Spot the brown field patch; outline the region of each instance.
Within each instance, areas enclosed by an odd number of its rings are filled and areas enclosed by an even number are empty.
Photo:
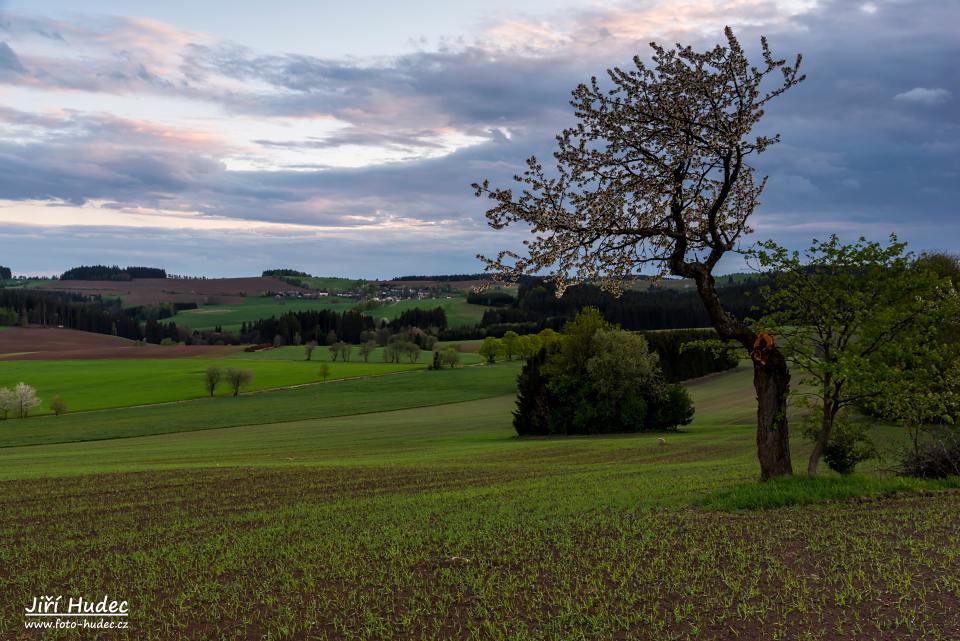
[[[138,305],[165,302],[173,302],[205,304],[240,304],[245,296],[261,296],[271,292],[299,292],[306,293],[311,290],[289,284],[274,277],[251,277],[245,278],[201,279],[137,279],[129,281],[89,281],[85,280],[55,281],[38,285],[38,289],[121,298],[125,304]]]
[[[240,350],[238,346],[221,346],[179,345],[163,346],[151,344],[140,344],[124,338],[108,335],[62,328],[42,327],[17,328],[0,331],[0,360],[124,359],[129,358],[180,358],[198,356],[221,356]]]

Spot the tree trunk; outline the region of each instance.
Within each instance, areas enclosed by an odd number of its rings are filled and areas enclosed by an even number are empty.
[[[765,481],[773,477],[792,474],[787,415],[787,406],[790,378],[787,363],[780,351],[774,348],[768,354],[764,363],[754,358],[754,383],[758,402],[757,425],[757,451],[761,469],[761,480]]]
[[[814,443],[814,446],[809,458],[807,471],[809,476],[814,476],[817,474],[819,461],[822,457],[823,453],[832,433],[833,421],[833,414],[832,409],[828,406],[823,407],[823,416],[821,426]]]

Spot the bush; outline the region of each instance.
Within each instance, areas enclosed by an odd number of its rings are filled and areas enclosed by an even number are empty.
[[[519,378],[517,408],[514,414],[514,426],[519,435],[631,433],[646,430],[673,430],[692,421],[693,405],[685,389],[665,386],[656,353],[649,350],[644,336],[621,330],[604,321],[596,309],[588,307],[566,326],[560,341],[545,341],[547,346],[528,358]]]
[[[694,414],[694,407],[693,402],[687,390],[679,385],[667,389],[667,390],[654,406],[647,423],[647,429],[654,430],[675,430],[678,426],[687,425],[692,421]]]
[[[848,475],[852,473],[858,464],[877,456],[877,451],[862,427],[849,423],[844,420],[838,420],[835,424],[830,439],[824,449],[823,458],[830,469],[842,475]]]
[[[67,412],[67,406],[64,400],[58,395],[53,398],[51,402],[50,407],[56,416],[59,416]]]
[[[652,350],[658,354],[665,382],[677,382],[731,369],[739,364],[739,356],[732,350],[717,350],[706,344],[710,341],[718,341],[719,337],[714,329],[680,329],[672,330],[642,332]]]
[[[905,476],[934,479],[960,476],[960,433],[955,430],[945,430],[936,436],[925,442],[917,444],[914,450],[907,452],[902,459],[900,473]]]

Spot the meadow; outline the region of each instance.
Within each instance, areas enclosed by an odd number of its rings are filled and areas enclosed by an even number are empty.
[[[265,297],[248,297],[238,304],[202,305],[196,309],[181,311],[173,317],[177,324],[195,330],[211,330],[219,326],[225,331],[239,331],[244,322],[248,323],[293,311],[329,309],[341,312],[350,310],[358,305],[355,299],[332,296],[316,299],[304,299]],[[467,303],[464,297],[458,294],[451,297],[403,300],[382,305],[365,312],[377,319],[393,320],[403,312],[417,307],[427,309],[442,307],[446,311],[449,327],[471,326],[479,323],[486,307]]]
[[[34,387],[45,404],[34,413],[49,413],[49,402],[56,395],[62,396],[70,412],[195,399],[207,396],[203,383],[205,370],[210,367],[247,369],[253,372],[253,381],[244,391],[254,391],[313,383],[322,380],[320,363],[324,361],[329,369],[327,380],[374,376],[424,368],[431,362],[432,352],[422,351],[416,363],[411,363],[405,358],[399,363],[384,363],[381,347],[374,351],[367,362],[362,362],[355,348],[352,360],[331,362],[327,347],[317,347],[311,361],[305,361],[304,347],[286,347],[254,353],[239,352],[222,358],[195,357],[160,359],[108,359],[6,361],[0,362],[0,387],[9,387],[23,380]],[[476,354],[463,353],[460,360],[464,365],[480,362]],[[217,391],[218,396],[231,395],[223,381]]]
[[[516,363],[431,372],[423,371],[179,404],[30,419],[20,435],[47,431],[48,444],[0,447],[0,575],[0,638],[37,638],[24,630],[19,611],[37,594],[103,594],[131,601],[130,629],[115,638],[158,639],[955,639],[960,628],[960,495],[946,483],[917,483],[877,475],[884,462],[847,481],[829,474],[818,480],[794,479],[763,487],[813,504],[743,510],[737,505],[756,485],[751,377],[746,367],[689,383],[699,415],[683,432],[664,436],[643,434],[590,438],[518,439],[510,426]],[[224,415],[232,401],[248,404],[233,427],[198,429],[187,424],[192,414]],[[149,423],[181,425],[180,431],[138,437],[122,429]],[[121,437],[72,443],[53,442],[113,425]],[[246,410],[272,397],[275,405],[261,414]],[[891,443],[903,436],[885,427],[881,435]],[[340,401],[346,414],[321,416]],[[50,633],[46,638],[80,638],[76,633]],[[190,407],[160,420],[148,416]],[[809,445],[795,438],[796,457]]]
[[[239,331],[242,324],[281,315],[290,312],[328,309],[340,312],[351,310],[356,304],[356,300],[332,296],[315,299],[278,298],[274,297],[247,297],[239,304],[227,304],[203,305],[195,309],[178,312],[173,319],[177,324],[193,330],[212,330],[219,325],[225,331]]]

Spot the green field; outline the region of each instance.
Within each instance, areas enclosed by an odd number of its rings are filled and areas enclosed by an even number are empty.
[[[295,299],[268,297],[246,297],[240,305],[203,305],[196,309],[182,311],[176,314],[173,320],[179,325],[196,330],[210,330],[220,325],[224,331],[238,331],[243,323],[278,316],[288,312],[330,309],[340,312],[350,310],[356,305],[356,301],[352,299],[333,297],[327,297],[316,299]]]
[[[418,300],[403,300],[381,306],[366,312],[377,319],[385,318],[392,321],[405,311],[416,308],[427,309],[443,308],[447,317],[448,327],[455,327],[472,326],[480,323],[486,307],[467,303],[465,298],[458,294],[451,294],[451,297],[433,298]]]
[[[164,639],[953,639],[960,624],[960,493],[888,493],[941,486],[826,476],[824,483],[873,497],[770,510],[724,511],[725,496],[755,488],[753,396],[747,367],[691,384],[699,415],[684,432],[664,436],[645,434],[592,438],[516,439],[509,423],[516,363],[436,372],[422,371],[220,399],[12,421],[1,426],[9,445],[38,434],[50,444],[0,448],[0,534],[0,638],[39,638],[24,630],[20,613],[36,594],[103,594],[131,601],[130,631],[111,638]],[[165,433],[135,437],[136,430],[149,425]],[[61,444],[79,434],[88,438],[129,437]],[[798,458],[809,447],[795,438]]]
[[[253,372],[252,384],[244,391],[251,391],[305,384],[321,380],[319,361],[306,362],[303,358],[303,351],[301,347],[295,358],[264,358],[257,354],[240,354],[225,358],[137,359],[0,361],[0,387],[9,387],[23,380],[35,388],[44,404],[36,413],[49,412],[49,401],[57,394],[66,401],[69,412],[184,400],[207,396],[203,384],[205,370],[211,366],[245,369]],[[385,363],[378,359],[368,362],[328,362],[330,379],[380,375],[424,367],[429,356],[421,354],[422,363]],[[229,395],[226,384],[221,382],[217,395]]]
[[[226,331],[238,331],[243,323],[278,316],[291,311],[329,309],[341,312],[353,309],[358,304],[355,299],[332,297],[316,299],[293,299],[269,297],[247,297],[240,305],[205,305],[193,310],[187,310],[177,313],[174,318],[177,324],[194,330],[211,330],[219,325]],[[451,298],[436,298],[420,300],[405,300],[375,308],[366,312],[376,319],[394,320],[404,311],[415,308],[430,308],[443,307],[447,314],[449,327],[471,326],[479,323],[486,307],[468,304],[462,296],[457,295]]]
[[[296,280],[303,286],[315,290],[334,294],[353,291],[358,287],[362,285],[364,281],[359,281],[354,279],[335,277],[309,276],[311,277],[292,277]]]

